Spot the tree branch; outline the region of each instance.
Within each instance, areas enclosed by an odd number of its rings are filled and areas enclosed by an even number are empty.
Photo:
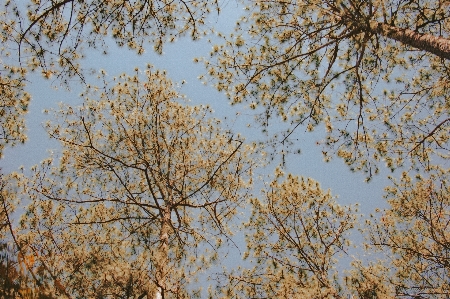
[[[437,37],[433,35],[429,34],[419,33],[409,29],[403,29],[393,26],[375,21],[371,21],[368,29],[373,33],[381,34],[381,35],[398,41],[406,45],[434,54],[440,58],[450,60],[450,40],[442,37]]]

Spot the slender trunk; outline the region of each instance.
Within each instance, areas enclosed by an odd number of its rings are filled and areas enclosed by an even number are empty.
[[[170,207],[164,207],[162,213],[163,213],[162,217],[161,228],[159,237],[160,241],[157,258],[156,265],[156,277],[158,288],[157,292],[155,294],[155,299],[164,299],[165,297],[166,284],[168,272],[168,251],[170,227]]]
[[[409,29],[402,29],[386,24],[374,21],[370,21],[370,30],[374,33],[380,34],[386,37],[391,38],[400,42],[404,44],[436,55],[441,58],[450,60],[450,40],[442,37],[433,36],[435,35],[419,33]]]

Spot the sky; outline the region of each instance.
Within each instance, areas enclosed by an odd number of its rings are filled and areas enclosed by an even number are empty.
[[[103,55],[100,51],[88,50],[82,63],[97,72],[103,68],[110,77],[126,72],[131,74],[136,67],[143,69],[149,63],[160,69],[165,69],[169,78],[180,85],[179,92],[186,95],[193,105],[208,104],[215,110],[214,118],[228,119],[224,122],[235,132],[239,132],[248,140],[262,140],[266,137],[261,132],[261,127],[247,128],[246,124],[253,122],[252,112],[245,104],[231,106],[224,94],[218,92],[213,87],[203,83],[198,77],[206,72],[202,63],[194,63],[194,58],[209,55],[212,45],[206,37],[195,42],[185,36],[171,44],[167,44],[162,55],[154,53],[150,44],[143,55],[139,56],[125,47],[120,49],[112,40],[107,41],[109,48],[108,55]],[[383,188],[390,183],[386,178],[389,173],[384,169],[368,183],[364,182],[365,177],[364,173],[350,171],[343,161],[337,158],[328,163],[324,162],[320,147],[315,143],[324,137],[324,132],[319,130],[313,133],[306,132],[305,128],[298,128],[294,134],[298,144],[294,145],[302,150],[300,154],[288,156],[285,171],[300,176],[310,177],[320,182],[323,189],[330,189],[333,195],[338,195],[337,203],[345,205],[359,203],[361,213],[367,215],[378,208],[387,206],[383,197]],[[58,143],[49,139],[42,125],[51,116],[42,112],[46,109],[57,109],[59,103],[82,104],[82,99],[78,96],[84,88],[79,84],[72,84],[70,92],[60,87],[56,81],[45,79],[38,73],[30,75],[27,90],[32,96],[29,113],[27,116],[28,140],[25,144],[5,149],[0,166],[5,173],[16,170],[22,165],[26,168],[38,163],[49,155],[49,151],[58,149]],[[233,1],[228,1],[222,6],[223,11],[220,16],[213,16],[210,21],[210,25],[223,32],[230,32],[234,26],[235,21],[243,9]],[[260,170],[262,174],[271,174],[277,163],[273,163]],[[279,124],[275,121],[270,129],[277,132]],[[355,241],[360,242],[361,238],[355,235]],[[187,83],[181,84],[184,79]],[[258,188],[258,182],[254,185]]]

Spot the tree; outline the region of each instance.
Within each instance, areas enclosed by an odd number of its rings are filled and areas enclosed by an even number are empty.
[[[16,203],[15,192],[12,192],[6,183],[9,179],[2,175],[0,182],[0,239],[2,240],[0,244],[0,298],[15,298],[21,288],[21,281],[19,273],[17,260],[14,259],[14,251],[11,246],[5,242],[6,237],[12,230],[10,218],[15,209]]]
[[[8,249],[6,244],[1,244],[0,249],[0,285],[2,286],[0,289],[0,298],[6,298],[13,297],[14,293],[17,293],[19,288],[18,283],[14,280],[16,280],[17,274],[15,267],[15,263],[12,259],[9,253],[10,253]]]
[[[19,1],[12,0],[5,3],[6,17],[14,20],[10,26],[17,33],[11,36],[12,41],[18,45],[17,49],[21,64],[32,69],[41,68],[44,76],[58,75],[63,79],[74,76],[84,80],[85,75],[78,62],[84,55],[84,47],[106,49],[105,36],[112,36],[120,47],[125,45],[141,54],[145,51],[147,43],[153,45],[155,51],[161,53],[165,42],[172,42],[179,37],[189,33],[194,40],[206,34],[206,18],[213,10],[220,11],[217,1],[200,2],[180,0],[174,1],[157,0],[147,1],[107,1],[91,0],[87,1],[69,0],[52,1],[44,0],[31,1],[26,6]],[[22,12],[26,10],[26,17]]]
[[[364,225],[359,226],[368,243],[361,247],[366,253],[375,254],[376,259],[361,261],[354,259],[350,271],[337,271],[336,266],[339,257],[347,255],[350,244],[350,234],[360,220],[355,207],[338,205],[329,192],[321,190],[319,184],[311,179],[300,178],[290,175],[285,176],[278,168],[277,178],[268,185],[261,198],[251,199],[252,214],[245,226],[247,250],[243,257],[253,263],[254,267],[250,269],[243,268],[219,275],[216,297],[231,298],[354,298],[366,299],[387,298],[448,298],[450,293],[449,280],[449,215],[448,173],[436,173],[428,179],[420,178],[412,180],[405,171],[400,181],[387,189],[390,207],[377,215],[371,215]]]
[[[392,285],[396,296],[410,298],[448,298],[450,291],[450,237],[448,228],[450,220],[448,173],[434,173],[429,179],[421,178],[414,180],[405,172],[400,180],[387,190],[390,208],[383,211],[378,217],[374,217],[367,227],[368,240],[372,250],[390,253],[386,255],[388,259],[384,271],[379,271],[377,278],[388,285]]]
[[[234,104],[243,102],[261,112],[259,120],[266,126],[275,115],[291,124],[280,140],[283,144],[295,135],[294,131],[303,124],[309,132],[322,123],[328,135],[320,142],[325,148],[323,152],[326,160],[330,159],[329,148],[355,170],[364,170],[369,178],[379,170],[378,163],[382,158],[390,169],[412,164],[416,167],[422,164],[426,169],[436,156],[447,158],[448,154],[447,144],[449,133],[448,103],[449,80],[450,18],[448,1],[355,1],[351,0],[337,1],[332,0],[294,1],[275,0],[271,1],[245,1],[247,12],[238,23],[236,33],[224,38],[224,44],[214,46],[211,61],[206,62],[209,76],[219,90],[225,92]]]
[[[278,169],[277,178],[268,185],[261,198],[253,198],[251,202],[252,214],[245,226],[247,245],[248,250],[244,255],[255,264],[254,269],[243,269],[241,273],[231,273],[227,282],[220,291],[227,298],[345,298],[341,294],[342,290],[339,281],[340,277],[336,268],[337,258],[340,254],[345,254],[349,245],[349,233],[357,222],[356,207],[338,205],[328,191],[323,191],[317,182],[311,179],[295,177],[290,174],[286,176]]]
[[[216,259],[221,246],[231,234],[227,224],[241,204],[245,203],[251,182],[251,173],[254,162],[250,158],[253,146],[245,145],[241,137],[232,135],[219,128],[220,121],[208,117],[212,110],[204,106],[191,107],[180,103],[182,99],[164,73],[149,67],[145,72],[146,81],[141,80],[138,69],[134,76],[120,76],[112,87],[103,76],[105,85],[101,88],[91,87],[83,94],[84,102],[82,107],[63,106],[55,115],[56,121],[46,124],[50,136],[60,141],[63,150],[58,158],[46,160],[36,169],[27,189],[32,202],[26,216],[22,220],[23,231],[20,241],[48,269],[47,274],[57,284],[63,286],[54,290],[61,295],[88,297],[99,292],[115,291],[123,297],[127,291],[127,281],[123,282],[124,288],[108,287],[101,274],[111,268],[130,269],[127,276],[138,282],[138,288],[132,290],[133,296],[152,296],[164,298],[186,298],[196,294],[189,285],[199,272]],[[88,278],[94,278],[95,284]]]
[[[87,1],[71,0],[49,1],[34,0],[27,3],[23,1],[8,0],[1,3],[0,24],[2,30],[0,37],[2,44],[0,51],[1,66],[0,71],[0,123],[2,127],[0,134],[0,157],[6,144],[13,145],[26,141],[26,128],[24,119],[31,96],[24,91],[27,73],[31,71],[40,71],[45,78],[55,77],[60,84],[70,88],[70,79],[75,77],[85,83],[87,74],[80,61],[85,55],[85,49],[100,48],[107,53],[106,37],[111,35],[120,46],[126,45],[141,55],[149,43],[158,53],[162,53],[163,45],[167,42],[172,42],[179,37],[188,34],[194,39],[201,37],[209,29],[205,25],[207,16],[214,10],[220,11],[217,1],[166,1],[162,0],[144,1],[103,1],[99,0]]]
[[[22,216],[19,234],[20,244],[25,255],[33,258],[33,262],[27,273],[39,273],[39,279],[46,282],[48,293],[57,298],[135,298],[147,294],[149,286],[147,271],[148,263],[144,260],[141,253],[138,260],[132,251],[135,247],[123,232],[109,222],[101,223],[105,216],[99,208],[95,208],[85,211],[64,203],[60,203],[49,200],[35,199],[27,208],[27,212]],[[91,221],[90,225],[79,224],[80,218]]]
[[[369,250],[392,250],[386,262],[355,262],[353,271],[341,281],[341,272],[336,271],[336,257],[346,253],[350,232],[357,220],[353,207],[342,207],[314,181],[278,173],[261,198],[252,198],[253,214],[246,225],[248,250],[247,260],[257,263],[255,267],[225,274],[227,286],[220,281],[219,294],[229,297],[284,297],[343,298],[349,294],[361,298],[448,297],[448,196],[445,170],[434,161],[448,157],[449,116],[449,1],[395,1],[311,0],[305,1],[246,1],[249,13],[238,23],[237,33],[225,38],[225,45],[213,47],[213,61],[207,62],[208,72],[218,90],[225,91],[235,105],[244,101],[259,112],[262,124],[268,127],[275,114],[292,126],[279,140],[285,146],[302,124],[308,131],[324,125],[327,135],[322,142],[326,160],[330,148],[355,170],[365,170],[369,178],[378,171],[379,160],[384,160],[390,169],[405,165],[443,173],[414,183],[405,175],[402,182],[390,190],[391,207],[379,219],[368,223]],[[1,184],[0,233],[8,234],[17,253],[17,268],[5,267],[12,275],[0,276],[13,293],[41,291],[54,297],[139,298],[186,298],[200,295],[193,285],[198,274],[216,260],[231,235],[228,225],[240,206],[250,195],[253,146],[245,146],[242,138],[220,129],[218,120],[209,119],[209,107],[190,107],[180,103],[180,97],[164,73],[148,68],[144,82],[138,73],[134,76],[123,75],[111,85],[103,75],[104,87],[87,86],[82,107],[63,106],[47,126],[50,136],[60,141],[62,151],[34,168],[30,180],[16,178],[13,187]],[[34,1],[28,5],[13,0],[4,2],[0,18],[2,42],[0,80],[0,153],[5,145],[25,142],[24,117],[30,97],[25,91],[27,71],[41,71],[45,78],[55,77],[68,87],[70,78],[76,77],[86,84],[87,76],[81,62],[88,49],[97,48],[107,51],[105,36],[111,35],[118,44],[142,53],[148,41],[160,54],[164,43],[189,33],[195,40],[207,31],[207,17],[213,10],[220,11],[218,1],[84,1],[78,0]],[[10,218],[19,191],[22,202],[31,202],[20,220],[20,231],[14,228]]]

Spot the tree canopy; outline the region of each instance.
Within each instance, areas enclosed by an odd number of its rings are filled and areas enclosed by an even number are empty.
[[[224,91],[235,105],[244,101],[250,108],[262,110],[260,120],[263,125],[270,126],[270,118],[279,117],[292,125],[281,137],[281,143],[298,133],[296,129],[303,125],[309,132],[322,123],[328,135],[322,141],[326,160],[330,158],[329,149],[343,159],[352,169],[365,171],[369,177],[379,171],[378,161],[384,160],[389,168],[393,169],[410,162],[427,166],[430,160],[437,155],[447,158],[448,125],[449,55],[450,51],[449,3],[445,1],[280,1],[244,1],[247,12],[239,22],[235,33],[223,37],[225,43],[216,45],[211,53],[213,58],[206,62],[209,76],[219,91]]]
[[[208,296],[212,298],[447,298],[450,294],[449,268],[450,220],[448,169],[450,62],[450,1],[379,0],[240,0],[245,9],[232,34],[221,34],[214,24],[227,2],[214,1],[156,0],[90,0],[24,1],[8,0],[1,4],[0,93],[0,151],[26,141],[26,116],[32,96],[27,89],[32,71],[67,88],[82,85],[81,106],[64,104],[50,113],[44,126],[49,136],[60,145],[49,157],[28,170],[0,174],[0,298],[187,298]],[[97,50],[107,54],[110,40],[140,55],[150,47],[161,55],[164,45],[187,35],[194,41],[206,35],[214,43],[209,57],[204,59],[207,79],[234,104],[258,113],[253,121],[268,129],[277,117],[289,127],[275,138],[275,155],[282,155],[303,131],[325,130],[319,143],[326,161],[337,155],[353,170],[363,172],[367,179],[380,172],[382,162],[389,169],[403,171],[385,190],[386,207],[368,216],[358,215],[357,205],[342,205],[330,190],[322,189],[318,181],[286,172],[290,165],[278,167],[269,175],[273,163],[264,160],[267,153],[255,143],[246,143],[244,134],[230,130],[227,123],[213,117],[210,105],[190,105],[166,73],[151,66],[135,68],[134,73],[111,77],[101,70],[90,71],[82,59]],[[231,247],[241,247],[234,238],[237,226],[246,243],[240,266],[230,269],[220,260]],[[350,270],[343,272],[342,259],[352,259]],[[354,258],[354,246],[364,258]],[[210,286],[203,285],[205,272]]]
[[[181,36],[188,34],[194,39],[201,37],[210,29],[205,25],[207,16],[214,11],[220,11],[217,1],[85,1],[72,0],[52,1],[23,1],[7,0],[2,5],[2,10],[0,14],[1,38],[0,58],[2,63],[0,79],[0,99],[2,132],[0,132],[0,153],[7,142],[12,145],[26,141],[24,118],[31,96],[24,91],[28,72],[38,70],[46,78],[57,78],[60,83],[70,88],[70,82],[74,78],[86,83],[86,76],[89,69],[80,62],[86,55],[86,50],[98,49],[107,54],[108,48],[105,39],[111,35],[119,46],[126,46],[142,55],[147,45],[152,45],[155,51],[161,53],[165,43],[174,41]]]
[[[219,127],[220,121],[208,117],[211,108],[199,106],[192,107],[179,103],[182,99],[173,88],[165,74],[150,67],[145,72],[145,80],[140,79],[139,71],[133,76],[121,76],[112,86],[108,85],[97,91],[94,87],[86,91],[84,104],[80,107],[62,106],[55,116],[55,121],[47,125],[51,137],[61,141],[62,152],[53,163],[49,160],[34,171],[34,176],[29,185],[32,202],[23,225],[28,234],[22,235],[20,242],[40,256],[40,263],[50,263],[46,268],[55,269],[47,275],[56,276],[64,287],[57,290],[61,295],[88,297],[103,292],[102,287],[112,287],[98,274],[105,269],[119,269],[126,271],[116,284],[117,294],[130,293],[126,296],[159,293],[164,298],[189,298],[193,295],[187,286],[201,269],[216,259],[221,247],[232,234],[227,224],[249,195],[250,177],[254,162],[250,160],[252,146],[245,145],[239,136],[233,137]],[[82,276],[92,277],[97,283],[93,284]],[[57,241],[48,236],[59,234]],[[129,280],[133,281],[134,287],[128,286]]]
[[[424,298],[449,296],[450,284],[449,276],[450,270],[449,257],[450,249],[449,222],[450,218],[448,174],[444,173],[433,174],[430,179],[414,182],[405,172],[399,181],[389,188],[387,195],[391,209],[383,211],[379,217],[375,217],[369,224],[369,239],[371,246],[380,251],[386,250],[390,252],[387,269],[383,271],[384,277],[380,274],[380,281],[388,280],[386,284],[394,286],[396,295],[402,297]],[[385,275],[391,271],[392,275]]]
[[[254,198],[251,202],[253,212],[249,220],[245,225],[248,251],[243,255],[247,258],[254,259],[255,265],[253,269],[244,270],[238,274],[233,273],[229,275],[229,280],[222,291],[229,298],[340,298],[339,276],[336,268],[337,256],[346,252],[350,244],[349,233],[357,222],[356,208],[349,206],[345,207],[339,206],[329,192],[322,190],[317,182],[311,179],[300,178],[289,175],[285,178],[281,174],[278,178],[269,184],[263,194],[263,199]]]

